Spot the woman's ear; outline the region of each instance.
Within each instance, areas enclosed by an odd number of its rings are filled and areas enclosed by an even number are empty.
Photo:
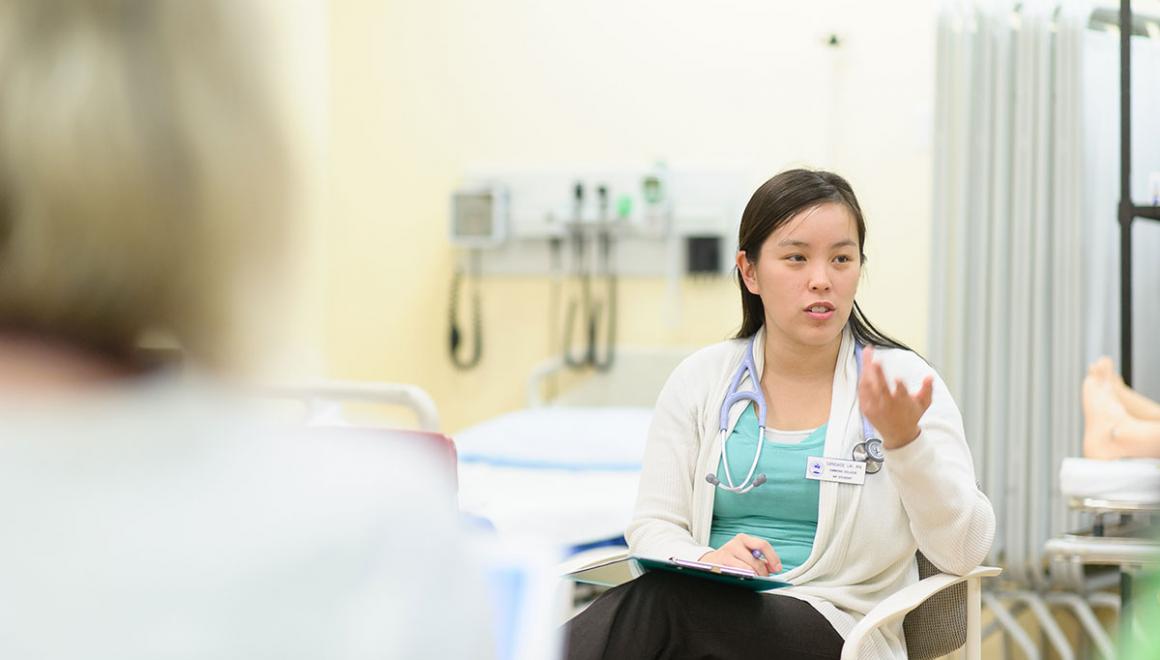
[[[737,253],[736,262],[740,276],[748,291],[755,295],[759,295],[759,287],[756,275],[756,264],[749,260],[746,251],[742,250]]]

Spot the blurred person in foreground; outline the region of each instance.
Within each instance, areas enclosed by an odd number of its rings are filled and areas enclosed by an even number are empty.
[[[244,296],[278,280],[286,257],[289,169],[252,30],[262,24],[233,0],[0,0],[0,445],[0,656],[14,658],[284,658],[459,657],[478,647],[480,626],[455,535],[454,498],[447,468],[426,452],[402,443],[319,436],[259,421],[226,384],[241,374],[259,341],[247,341],[236,320],[245,309],[276,307]],[[152,368],[137,349],[144,334],[159,331],[176,338],[198,377]],[[415,570],[413,560],[442,570]]]

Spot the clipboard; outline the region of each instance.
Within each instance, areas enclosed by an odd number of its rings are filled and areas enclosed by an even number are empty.
[[[579,582],[611,587],[630,581],[649,571],[658,570],[682,574],[752,591],[767,591],[792,586],[791,584],[771,577],[763,577],[751,570],[725,566],[703,562],[672,558],[666,559],[621,555],[565,573],[563,577]]]
[[[687,575],[753,591],[768,591],[792,586],[791,584],[771,577],[764,577],[751,570],[720,565],[697,561],[677,559],[662,560],[640,557],[634,558],[644,570],[659,570]]]

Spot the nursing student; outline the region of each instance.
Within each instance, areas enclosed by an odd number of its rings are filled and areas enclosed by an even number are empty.
[[[652,572],[607,592],[568,624],[568,658],[838,658],[844,639],[860,618],[887,596],[917,581],[916,550],[945,572],[962,575],[977,566],[989,551],[996,527],[991,503],[978,488],[959,410],[942,380],[923,358],[875,328],[854,300],[865,262],[866,223],[854,192],[844,178],[829,172],[797,169],[778,174],[755,191],[742,216],[737,259],[743,320],[737,337],[699,350],[676,368],[659,396],[647,444],[637,502],[627,537],[632,554],[701,561],[746,568],[792,583],[792,587],[760,594],[668,572]],[[875,632],[864,656],[874,658],[906,658],[901,623]]]

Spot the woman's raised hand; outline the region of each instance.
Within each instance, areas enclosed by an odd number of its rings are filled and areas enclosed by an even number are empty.
[[[863,349],[863,367],[858,389],[861,410],[865,417],[881,435],[884,447],[892,450],[907,445],[919,435],[918,422],[932,402],[933,376],[927,375],[917,393],[911,394],[901,379],[897,379],[891,387],[880,365],[873,360],[874,349],[868,346]]]

